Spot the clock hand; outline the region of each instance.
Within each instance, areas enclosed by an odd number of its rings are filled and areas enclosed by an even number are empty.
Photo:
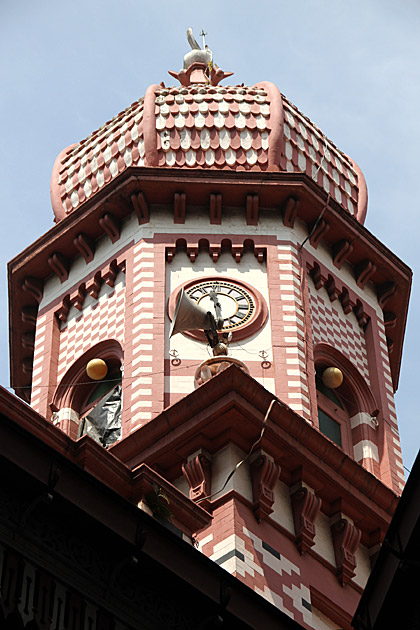
[[[213,302],[216,315],[216,328],[219,330],[223,328],[224,320],[222,316],[222,310],[220,302],[219,302],[217,294],[214,288],[210,290],[209,295],[210,298]]]

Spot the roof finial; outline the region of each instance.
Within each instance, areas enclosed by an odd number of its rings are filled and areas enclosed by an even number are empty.
[[[203,48],[200,47],[193,35],[191,27],[186,32],[188,42],[192,50],[184,56],[183,70],[179,72],[169,71],[170,75],[176,77],[183,86],[202,83],[207,84],[216,85],[223,79],[232,74],[228,72],[224,72],[213,63],[213,56],[211,51],[205,41],[206,32],[202,29],[200,35],[203,39]]]

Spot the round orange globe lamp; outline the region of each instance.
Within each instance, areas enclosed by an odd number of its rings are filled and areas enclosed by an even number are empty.
[[[329,367],[324,370],[322,376],[322,380],[324,385],[329,388],[332,389],[338,388],[342,383],[343,381],[343,373],[339,368],[335,367]]]
[[[108,368],[106,362],[102,359],[98,358],[94,358],[88,362],[86,368],[86,372],[89,378],[93,380],[101,380],[106,376],[108,372]]]

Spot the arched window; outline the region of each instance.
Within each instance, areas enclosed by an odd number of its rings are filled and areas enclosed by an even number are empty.
[[[368,469],[373,471],[373,460],[379,464],[378,451],[378,438],[375,423],[375,419],[379,412],[375,399],[367,383],[354,365],[336,349],[324,343],[318,343],[314,349],[314,356],[316,372],[316,378],[319,430]],[[331,389],[325,386],[322,380],[322,374],[327,367],[336,367],[340,369],[344,376],[342,385],[336,389]]]
[[[57,424],[74,438],[87,434],[107,448],[121,436],[121,415],[122,405],[121,388],[122,374],[121,370],[123,355],[121,345],[115,340],[107,340],[92,347],[77,360],[64,375],[56,389],[51,406],[54,413],[54,419]],[[101,358],[106,362],[108,369],[106,377],[100,381],[90,380],[86,373],[86,367],[89,361],[94,358]]]

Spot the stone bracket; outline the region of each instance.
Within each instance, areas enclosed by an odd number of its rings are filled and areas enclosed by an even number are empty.
[[[282,212],[283,220],[283,224],[287,227],[293,228],[298,212],[300,204],[300,200],[293,197],[289,197],[286,201]]]
[[[258,226],[259,204],[259,198],[258,194],[248,194],[246,198],[246,219],[247,225],[251,225]]]
[[[291,489],[291,501],[295,531],[295,541],[300,553],[303,554],[315,544],[314,540],[316,531],[315,526],[315,521],[320,510],[322,501],[309,489],[301,484]]]
[[[186,463],[182,465],[182,470],[190,488],[189,495],[190,499],[195,502],[200,501],[200,505],[205,509],[209,509],[209,500],[204,498],[211,494],[211,456],[202,450],[199,453],[192,456],[188,459]]]
[[[99,220],[99,224],[102,230],[109,236],[112,243],[115,243],[120,237],[120,224],[119,219],[112,214],[107,211]]]
[[[138,220],[139,225],[145,224],[145,223],[149,222],[150,213],[149,212],[149,206],[142,191],[131,195],[131,201]]]
[[[83,257],[86,263],[87,264],[92,261],[94,257],[95,247],[94,241],[87,235],[82,232],[73,239],[73,243],[75,247]]]
[[[258,522],[266,519],[273,511],[272,506],[274,502],[274,490],[280,475],[281,470],[279,465],[274,462],[269,456],[262,451],[258,451],[255,455],[250,465],[252,483],[253,499],[253,510]]]
[[[59,252],[54,252],[48,259],[48,263],[53,272],[57,275],[61,283],[65,282],[68,278],[69,274],[69,263],[68,259]]]
[[[361,536],[361,531],[348,520],[339,514],[332,521],[331,528],[335,557],[337,568],[337,577],[342,585],[347,584],[355,576],[356,560],[355,554],[359,544]]]

